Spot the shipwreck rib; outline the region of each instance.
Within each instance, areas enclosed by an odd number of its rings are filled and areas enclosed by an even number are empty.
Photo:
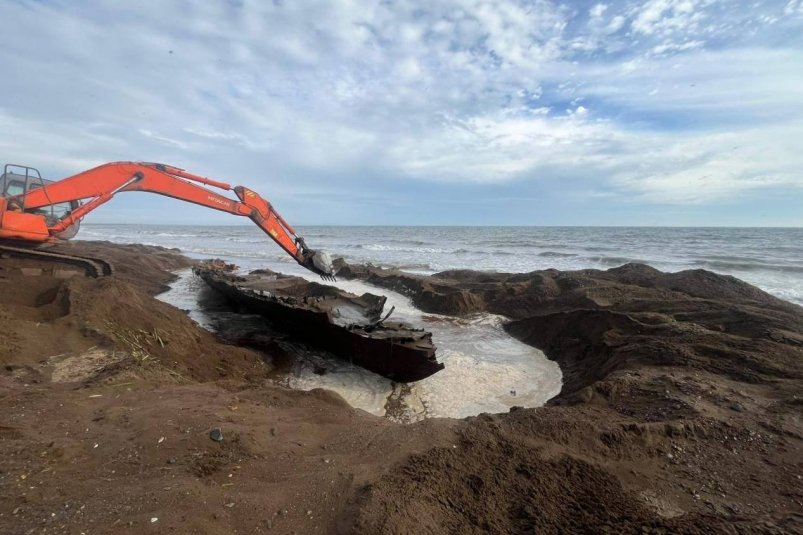
[[[397,382],[411,382],[423,379],[443,369],[444,365],[437,361],[431,333],[397,322],[386,321],[387,317],[382,316],[386,298],[367,293],[359,297],[334,287],[307,281],[301,278],[283,275],[267,270],[259,270],[243,276],[229,272],[219,263],[206,262],[194,268],[194,272],[210,286],[234,302],[250,311],[267,317],[278,328],[311,345],[324,349],[345,360]]]

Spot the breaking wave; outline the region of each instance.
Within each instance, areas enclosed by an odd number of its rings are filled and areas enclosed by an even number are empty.
[[[753,271],[776,272],[798,274],[803,274],[803,265],[780,265],[760,263],[749,261],[731,261],[709,260],[699,260],[694,262],[694,265],[703,267],[707,269],[716,270]]]
[[[454,269],[468,269],[509,272],[525,272],[550,268],[569,270],[590,268],[605,269],[632,262],[642,262],[664,271],[676,271],[701,268],[736,276],[784,299],[803,304],[803,229],[584,228],[470,227],[386,227],[307,227],[298,229],[311,248],[329,251],[332,257],[349,256],[351,262],[390,266],[412,271],[433,272]],[[94,224],[90,221],[82,226],[78,239],[108,240],[119,243],[142,243],[180,249],[196,258],[221,257],[242,265],[290,270],[294,261],[275,246],[269,238],[253,226],[112,225]]]
[[[392,245],[378,244],[370,244],[368,245],[357,245],[356,248],[372,251],[389,251],[415,253],[429,253],[438,254],[453,253],[454,251],[447,249],[432,247],[401,247]]]
[[[566,258],[579,256],[575,253],[563,253],[552,251],[545,251],[537,254],[539,257],[558,258]]]
[[[625,257],[613,256],[594,256],[592,257],[586,257],[585,259],[592,262],[608,266],[618,266],[630,263],[649,263],[644,260]]]

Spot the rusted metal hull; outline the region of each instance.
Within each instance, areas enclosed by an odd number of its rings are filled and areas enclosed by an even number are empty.
[[[310,288],[311,295],[299,295],[298,287],[288,293],[285,285],[256,280],[260,284],[254,284],[256,275],[242,277],[201,266],[194,271],[210,286],[234,302],[250,311],[265,316],[278,328],[306,343],[328,351],[340,358],[367,369],[397,382],[414,382],[428,377],[444,368],[436,359],[431,334],[396,322],[379,322],[385,298],[367,294],[359,298],[333,288],[298,280],[314,286]],[[367,323],[336,323],[333,314],[333,305],[337,303],[337,292],[349,307],[364,306]],[[320,288],[327,288],[328,295],[321,297]],[[288,276],[280,280],[287,283]]]

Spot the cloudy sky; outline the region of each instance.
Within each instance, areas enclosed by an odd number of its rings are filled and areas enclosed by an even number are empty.
[[[92,2],[3,0],[0,4],[0,159],[37,166],[49,177],[64,177],[109,160],[163,161],[217,179],[248,185],[268,197],[291,222],[303,224],[718,225],[803,225],[803,0],[749,1],[727,0],[568,1],[434,0],[419,1],[279,0]],[[149,194],[124,194],[89,218],[97,222],[231,223],[231,217]]]

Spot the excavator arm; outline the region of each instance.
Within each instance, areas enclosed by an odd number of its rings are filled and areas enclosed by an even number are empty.
[[[331,262],[326,253],[308,249],[304,241],[273,207],[270,203],[255,192],[242,186],[235,186],[190,173],[178,168],[162,164],[139,162],[116,162],[106,164],[8,199],[28,211],[65,202],[85,200],[83,204],[54,223],[47,226],[47,234],[54,237],[77,222],[93,210],[112,199],[117,193],[131,191],[146,191],[174,198],[235,215],[248,217],[302,266],[326,278],[333,277]],[[232,199],[204,187],[199,184],[234,192],[238,200]]]

